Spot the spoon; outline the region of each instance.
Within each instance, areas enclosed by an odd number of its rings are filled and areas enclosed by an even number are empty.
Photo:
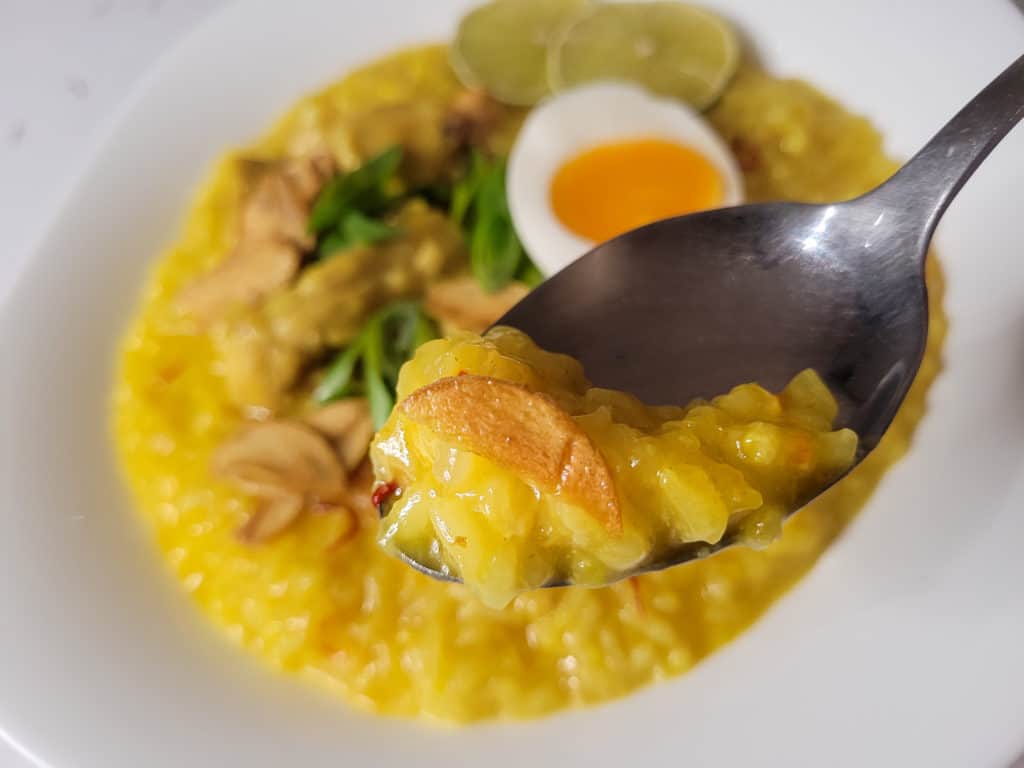
[[[971,101],[887,182],[857,199],[830,204],[770,203],[719,209],[655,222],[600,245],[535,289],[497,322],[524,331],[543,348],[577,357],[595,385],[629,391],[650,404],[677,404],[718,394],[751,380],[776,391],[804,368],[816,369],[840,403],[837,426],[853,429],[860,438],[858,462],[876,447],[905,397],[923,358],[928,327],[927,291],[923,274],[927,249],[939,218],[979,164],[1024,115],[1024,59],[1022,55]],[[664,568],[716,552],[736,542],[728,532],[718,544],[689,544],[620,577]],[[426,574],[449,581],[453,578],[404,556],[405,561]]]

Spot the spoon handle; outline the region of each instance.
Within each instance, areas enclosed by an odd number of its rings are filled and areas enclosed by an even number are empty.
[[[899,209],[915,232],[923,232],[926,244],[946,208],[987,155],[1024,116],[1024,54],[987,86],[954,117],[907,163],[888,181],[869,195],[875,204]]]

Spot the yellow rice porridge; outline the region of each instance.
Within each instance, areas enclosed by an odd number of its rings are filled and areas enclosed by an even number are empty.
[[[782,537],[762,551],[736,547],[706,560],[597,589],[549,589],[519,594],[504,609],[490,609],[461,585],[437,582],[410,569],[378,547],[374,509],[346,492],[360,486],[360,455],[345,444],[325,459],[322,449],[332,434],[324,418],[306,413],[309,393],[327,385],[305,366],[350,342],[368,317],[394,299],[421,298],[451,314],[439,323],[481,332],[491,319],[460,314],[468,287],[457,282],[467,269],[464,248],[441,217],[414,200],[375,225],[356,218],[350,229],[363,240],[381,240],[317,262],[282,288],[281,275],[294,275],[305,230],[292,233],[294,244],[274,250],[255,243],[244,258],[272,267],[257,284],[243,283],[224,266],[219,278],[246,309],[226,311],[211,303],[209,285],[198,281],[233,250],[255,204],[241,208],[253,172],[286,156],[310,158],[326,149],[327,162],[272,166],[264,194],[292,190],[283,204],[304,212],[331,175],[331,164],[351,168],[374,156],[383,179],[390,156],[360,131],[361,116],[380,107],[413,100],[426,119],[461,95],[443,45],[399,52],[363,67],[301,101],[253,146],[224,156],[198,191],[179,236],[156,265],[122,345],[113,402],[113,430],[124,474],[167,565],[203,612],[232,641],[279,670],[302,675],[339,691],[353,706],[383,714],[464,722],[493,718],[521,718],[601,702],[684,672],[742,631],[805,573],[867,500],[882,476],[907,450],[939,366],[945,327],[940,269],[933,258],[928,265],[932,325],[925,359],[911,393],[878,448],[847,477],[790,520]],[[749,200],[826,201],[854,196],[880,182],[895,168],[870,124],[799,80],[783,80],[745,65],[707,116],[741,162]],[[273,470],[246,458],[254,443],[273,449],[279,437],[325,468],[314,495],[277,494],[290,455],[276,455]],[[450,134],[438,130],[405,142],[403,184],[429,186],[437,177],[429,162]],[[492,118],[483,142],[500,154],[509,148],[525,110],[508,108]],[[332,418],[362,425],[363,451],[372,433],[367,407],[331,412]],[[339,286],[355,298],[342,308],[319,303]],[[386,276],[371,267],[381,252],[402,268]],[[512,282],[501,299],[510,304],[527,289]],[[452,293],[429,294],[432,284],[443,282]],[[180,311],[184,291],[193,313]]]

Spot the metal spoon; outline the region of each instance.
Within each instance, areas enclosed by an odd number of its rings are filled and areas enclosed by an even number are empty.
[[[1024,115],[1024,59],[1022,55],[969,103],[916,155],[882,186],[854,200],[825,205],[774,203],[727,208],[656,222],[602,244],[539,286],[498,322],[524,330],[542,347],[581,359],[589,378],[597,385],[630,391],[648,403],[677,404],[721,393],[740,383],[754,381],[776,390],[798,372],[811,367],[821,375],[840,403],[839,425],[859,433],[861,461],[879,442],[908,391],[924,354],[928,323],[924,262],[935,225],[959,190],[993,148]],[[688,545],[622,576],[664,568],[714,553],[736,542],[728,533],[719,543]],[[450,576],[405,557],[406,562],[431,576],[451,580]]]

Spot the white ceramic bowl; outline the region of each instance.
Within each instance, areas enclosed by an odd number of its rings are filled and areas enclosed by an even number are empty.
[[[126,107],[17,283],[0,324],[0,733],[33,759],[52,768],[329,766],[574,765],[999,766],[1024,746],[1024,560],[1019,551],[1024,535],[1024,233],[1019,207],[1024,181],[1024,128],[999,147],[957,200],[942,227],[940,244],[949,275],[947,371],[933,391],[932,406],[911,455],[892,472],[870,505],[806,580],[745,635],[688,675],[602,707],[531,722],[446,730],[356,714],[343,703],[299,681],[276,676],[220,639],[172,582],[133,513],[116,472],[108,437],[109,395],[116,340],[134,307],[145,271],[179,225],[191,192],[219,152],[254,135],[299,94],[394,46],[449,35],[462,0],[348,2],[263,0],[229,7],[179,45]],[[886,131],[892,151],[906,155],[1022,50],[1024,21],[1006,0],[759,2],[714,2],[743,25],[773,70],[807,78],[873,118]]]

